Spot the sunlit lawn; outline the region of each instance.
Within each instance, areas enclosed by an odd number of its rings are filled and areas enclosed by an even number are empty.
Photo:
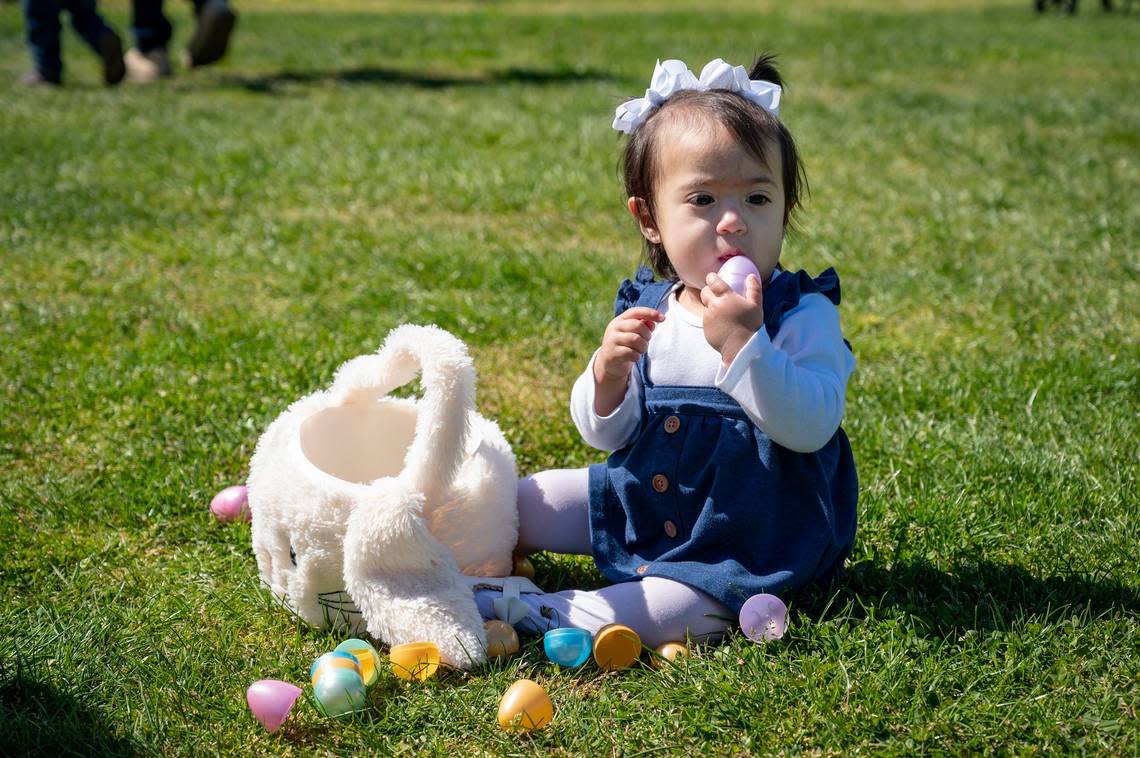
[[[1139,99],[1140,13],[1034,14],[1026,2],[729,2],[701,10],[688,3],[246,2],[229,59],[149,87],[100,88],[96,59],[67,31],[65,89],[27,92],[15,81],[28,66],[18,5],[0,5],[0,753],[388,753],[737,754],[782,752],[1135,752],[1140,691],[1140,440]],[[409,687],[382,679],[357,719],[329,722],[303,699],[282,731],[268,736],[245,709],[244,689],[257,678],[304,681],[311,661],[340,638],[298,625],[260,589],[247,526],[218,524],[205,509],[214,491],[243,480],[257,436],[291,401],[327,384],[340,362],[373,349],[398,323],[438,323],[468,343],[479,371],[479,408],[504,428],[524,473],[601,460],[579,440],[566,409],[570,386],[602,335],[617,284],[637,265],[638,237],[623,209],[612,107],[644,89],[655,58],[748,60],[757,50],[777,50],[789,83],[782,112],[806,160],[812,195],[783,255],[790,268],[837,268],[843,279],[843,322],[858,359],[845,420],[861,472],[860,532],[847,574],[835,587],[793,600],[793,628],[781,642],[760,647],[738,637],[668,671],[556,671],[533,640],[511,661]],[[508,736],[494,721],[499,695],[522,676],[542,682],[556,703],[554,724],[533,736]],[[591,561],[538,556],[539,583],[550,590],[601,583]],[[188,4],[168,3],[183,45],[192,28]],[[103,3],[121,32],[129,28],[127,2]]]

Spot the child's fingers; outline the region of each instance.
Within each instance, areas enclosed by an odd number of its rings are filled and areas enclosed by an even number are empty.
[[[760,281],[757,276],[753,274],[749,274],[746,279],[745,286],[745,297],[754,305],[760,305],[762,301],[762,286]]]
[[[615,358],[619,364],[632,364],[637,362],[640,358],[642,354],[631,348],[620,348],[615,354]]]
[[[645,339],[649,338],[656,324],[664,320],[664,315],[655,309],[639,307],[626,310],[615,322],[615,328],[620,331],[630,332],[635,331],[641,334]]]
[[[700,298],[702,303],[705,307],[709,307],[711,301],[714,296],[709,286],[703,287],[700,292]],[[710,276],[714,276],[711,273]]]
[[[711,290],[712,294],[717,295],[722,295],[731,291],[729,285],[714,272],[710,272],[706,277],[706,282],[707,288]]]
[[[620,332],[614,335],[612,342],[615,347],[627,349],[636,351],[638,355],[645,353],[648,349],[649,334],[636,331],[633,332]]]
[[[629,308],[621,314],[620,319],[631,319],[639,321],[645,321],[658,323],[664,320],[664,315],[655,308],[640,306]]]

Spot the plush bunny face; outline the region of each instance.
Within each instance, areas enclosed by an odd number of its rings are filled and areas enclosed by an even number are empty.
[[[328,476],[306,458],[299,440],[304,419],[310,418],[326,397],[320,393],[298,402],[271,425],[260,441],[253,457],[248,485],[253,524],[252,542],[262,580],[284,605],[312,625],[356,632],[364,626],[361,614],[346,591],[343,575],[343,544],[346,524],[353,505],[353,483]]]

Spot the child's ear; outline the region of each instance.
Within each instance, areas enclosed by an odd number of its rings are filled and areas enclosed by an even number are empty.
[[[628,198],[627,207],[632,215],[637,219],[642,234],[650,243],[657,244],[661,244],[661,239],[660,234],[649,212],[646,201],[642,198],[632,196]]]

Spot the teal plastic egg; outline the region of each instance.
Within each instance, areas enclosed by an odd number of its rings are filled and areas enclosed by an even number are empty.
[[[561,666],[571,668],[582,665],[590,656],[592,647],[592,636],[587,630],[575,628],[557,628],[544,633],[543,644],[545,653],[550,660]]]
[[[379,669],[381,662],[378,654],[374,647],[366,641],[359,639],[353,638],[344,641],[335,648],[334,652],[346,652],[356,658],[359,664],[361,674],[366,686],[370,686],[376,682],[379,677]]]
[[[365,706],[367,690],[360,675],[349,669],[338,668],[325,671],[319,678],[314,688],[314,697],[321,712],[328,717],[337,717],[359,711]]]

